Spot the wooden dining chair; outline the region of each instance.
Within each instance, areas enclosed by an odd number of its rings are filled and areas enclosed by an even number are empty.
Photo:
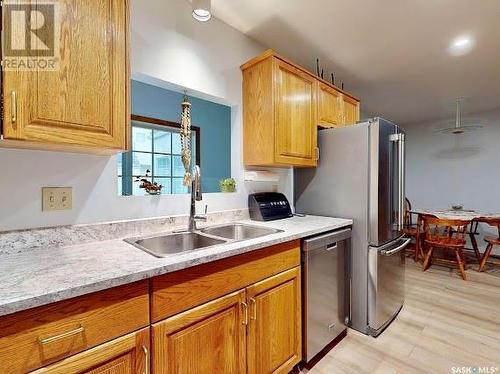
[[[480,236],[479,228],[480,218],[474,218],[471,222],[467,235],[469,236],[472,247],[473,248],[466,248],[468,247],[464,248],[468,250],[472,249],[478,262],[478,265],[481,261],[481,255],[479,250],[477,241],[476,236]]]
[[[420,216],[416,213],[412,212],[412,206],[410,200],[407,198],[405,198],[405,208],[404,219],[403,234],[407,237],[412,239],[411,245],[407,247],[407,251],[410,252],[411,256],[413,257],[414,261],[418,261],[420,257],[420,248],[421,246],[419,240],[421,229],[422,228]]]
[[[484,239],[487,244],[485,251],[481,258],[479,262],[479,270],[480,272],[484,271],[484,268],[490,255],[492,250],[495,245],[500,245],[500,217],[481,217],[476,219],[477,222],[486,224],[492,227],[496,227],[498,231],[498,237],[490,236],[486,236]]]
[[[470,221],[467,220],[443,219],[428,215],[422,215],[423,222],[424,248],[427,252],[424,259],[423,266],[423,271],[427,270],[432,262],[457,265],[463,279],[466,280],[466,275],[465,271],[467,268],[465,257],[463,252],[466,242],[467,229],[469,225]],[[433,254],[436,249],[442,250],[445,254],[450,251],[453,252],[456,261],[449,259],[444,256],[441,258],[433,258]]]

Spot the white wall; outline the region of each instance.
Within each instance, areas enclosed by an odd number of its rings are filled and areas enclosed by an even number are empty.
[[[437,123],[428,123],[405,126],[407,133],[407,195],[415,207],[445,209],[456,203],[464,204],[464,208],[487,212],[500,212],[500,109],[494,111],[480,113],[473,116],[488,122],[483,129],[461,135],[456,135],[436,133]]]
[[[463,204],[465,209],[473,209],[481,212],[500,213],[500,109],[494,111],[479,113],[473,116],[487,122],[486,126],[482,129],[461,135],[441,134],[435,131],[439,124],[434,122],[404,126],[407,133],[407,196],[412,202],[413,207],[433,209],[448,209],[453,204]],[[482,229],[489,234],[496,234],[496,230]],[[500,248],[496,248],[495,253],[500,255]],[[484,247],[484,242],[479,240],[480,247]]]
[[[187,88],[190,94],[209,97],[232,106],[232,173],[238,184],[238,194],[204,194],[204,203],[208,204],[209,212],[246,207],[247,192],[251,189],[243,184],[242,143],[241,75],[239,67],[242,63],[266,49],[234,29],[215,19],[207,23],[196,22],[191,16],[191,6],[186,0],[132,0],[131,14],[132,24],[132,70],[134,78],[152,82],[166,82]],[[0,231],[35,227],[94,222],[177,214],[187,214],[189,210],[189,195],[175,195],[151,197],[120,197],[116,195],[116,158],[37,151],[0,149]],[[41,186],[73,186],[73,209],[67,212],[41,212]],[[278,171],[281,177],[279,189],[291,197],[291,171],[285,169]],[[271,185],[259,188],[270,189]]]

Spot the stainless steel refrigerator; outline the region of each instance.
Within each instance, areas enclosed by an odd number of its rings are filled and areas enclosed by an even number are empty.
[[[295,206],[298,213],[350,218],[354,221],[352,230],[350,264],[347,273],[347,285],[350,296],[350,308],[346,317],[350,327],[366,334],[377,336],[396,317],[404,302],[404,281],[405,273],[404,250],[411,241],[403,236],[405,185],[405,132],[394,124],[381,118],[374,118],[366,122],[351,126],[319,131],[318,142],[320,157],[318,167],[314,169],[301,169],[295,171]]]

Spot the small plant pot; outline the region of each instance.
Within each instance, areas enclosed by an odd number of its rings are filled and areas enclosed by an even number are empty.
[[[236,190],[235,186],[220,186],[220,191],[224,193],[231,193],[236,191]]]

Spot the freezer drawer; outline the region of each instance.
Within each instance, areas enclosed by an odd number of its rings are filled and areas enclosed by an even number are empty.
[[[351,229],[346,229],[303,241],[303,271],[303,287],[304,307],[303,330],[304,328],[303,341],[304,359],[307,363],[322,350],[329,343],[344,331],[349,306],[348,293],[346,289],[346,268],[348,264],[347,258],[350,247],[350,241]]]
[[[410,243],[410,239],[406,238],[401,238],[387,246],[381,247],[369,247],[369,273],[368,296],[368,317],[369,333],[376,336],[389,324],[398,313],[403,306],[405,293],[405,249]]]

